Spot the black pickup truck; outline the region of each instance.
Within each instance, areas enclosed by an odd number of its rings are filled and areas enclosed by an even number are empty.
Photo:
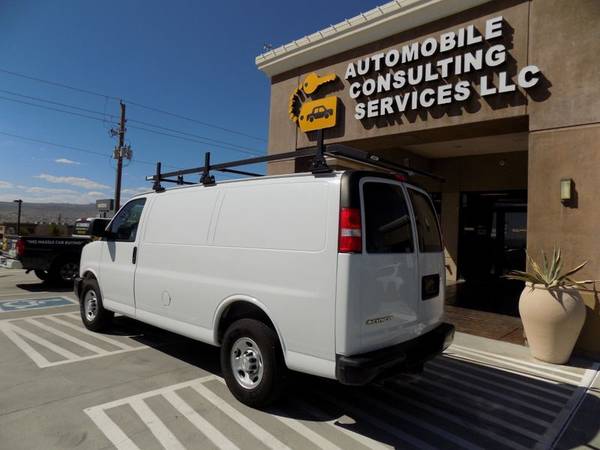
[[[77,223],[75,229],[75,234],[71,237],[55,237],[21,236],[8,237],[3,240],[0,256],[0,267],[11,269],[24,269],[28,272],[33,271],[37,277],[52,284],[66,284],[71,283],[78,276],[81,253],[84,246],[91,241],[90,232],[95,229],[105,228],[109,220],[96,218]]]

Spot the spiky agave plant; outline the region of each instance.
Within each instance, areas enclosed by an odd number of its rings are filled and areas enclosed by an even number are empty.
[[[542,253],[542,265],[538,264],[528,253],[527,257],[529,264],[529,271],[523,271],[513,270],[506,275],[506,278],[521,281],[529,282],[533,285],[542,285],[547,288],[560,287],[584,287],[585,284],[594,283],[596,280],[574,280],[571,277],[586,265],[587,261],[561,274],[562,268],[562,261],[561,250],[555,248],[549,260],[543,250]]]

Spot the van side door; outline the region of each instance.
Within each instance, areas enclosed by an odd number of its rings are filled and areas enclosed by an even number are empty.
[[[137,256],[137,243],[139,239],[138,229],[147,198],[136,198],[124,205],[110,223],[107,235],[102,241],[103,245],[99,271],[100,283],[104,304],[108,309],[135,317],[134,279]]]

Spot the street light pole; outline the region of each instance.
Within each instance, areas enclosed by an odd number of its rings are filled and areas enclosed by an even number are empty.
[[[22,202],[22,199],[14,200],[14,202],[18,204],[17,223],[17,229],[16,231],[17,235],[20,235],[21,214],[21,212]]]

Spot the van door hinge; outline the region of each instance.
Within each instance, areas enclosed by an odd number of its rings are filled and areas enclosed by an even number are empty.
[[[136,245],[133,249],[132,260],[132,264],[136,264],[137,256],[137,247]]]

